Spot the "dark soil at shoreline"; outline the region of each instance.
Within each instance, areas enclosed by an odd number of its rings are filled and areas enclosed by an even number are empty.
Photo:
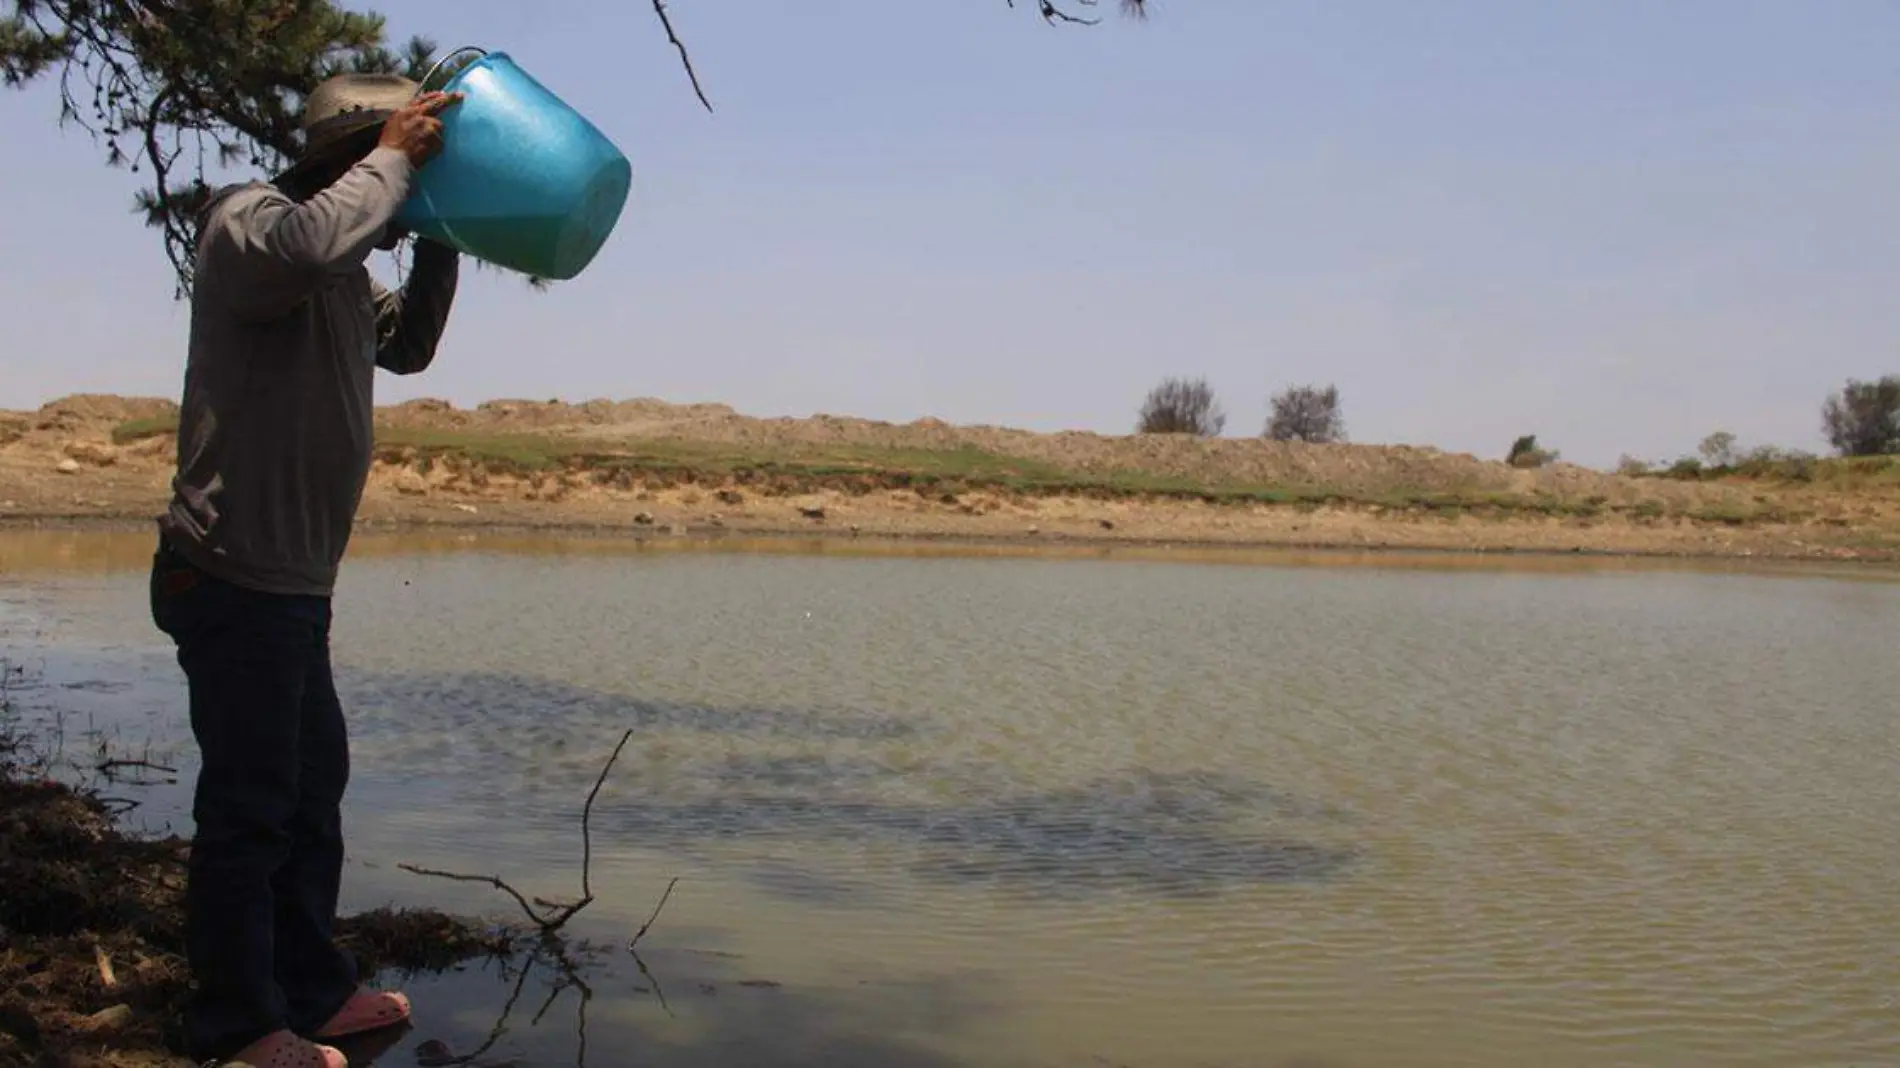
[[[86,792],[35,776],[5,761],[18,742],[0,739],[0,1068],[183,1068],[191,1064],[178,1050],[176,1019],[190,989],[183,953],[183,897],[189,843],[177,838],[149,839],[126,835],[116,826],[108,805]],[[367,976],[389,969],[411,972],[439,970],[470,959],[513,952],[513,933],[429,910],[383,910],[340,919],[341,936]]]

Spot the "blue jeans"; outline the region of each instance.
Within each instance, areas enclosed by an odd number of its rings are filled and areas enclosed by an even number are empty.
[[[340,805],[350,772],[346,728],[329,666],[330,599],[279,595],[239,588],[193,567],[161,540],[152,569],[150,596],[153,622],[173,639],[188,683],[190,723],[202,758],[192,810],[195,824],[186,891],[186,951],[196,987],[184,1021],[188,1054],[195,1059],[226,1058],[267,1033],[287,1028],[308,1036],[326,1023],[356,990],[356,965],[332,940],[343,856]]]

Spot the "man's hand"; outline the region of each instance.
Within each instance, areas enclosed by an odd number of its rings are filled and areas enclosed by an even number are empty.
[[[404,153],[415,167],[420,168],[436,155],[442,147],[442,123],[436,116],[444,109],[463,99],[460,93],[429,92],[420,95],[390,116],[383,128],[379,141],[379,146],[394,148]]]

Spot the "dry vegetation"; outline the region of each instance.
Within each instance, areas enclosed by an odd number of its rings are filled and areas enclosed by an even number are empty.
[[[362,513],[366,522],[599,527],[642,533],[813,532],[911,537],[1089,539],[1184,543],[1275,544],[1890,558],[1900,546],[1900,468],[1885,460],[1809,462],[1800,473],[1765,470],[1698,478],[1628,477],[1560,463],[1527,468],[1424,447],[1326,444],[1168,434],[1040,433],[924,420],[901,425],[834,416],[764,419],[743,416],[724,406],[633,402],[492,401],[470,410],[419,400],[379,410],[377,461]],[[31,412],[0,414],[0,517],[145,519],[161,507],[170,473],[176,407],[163,400],[78,395]]]
[[[88,793],[0,768],[0,1067],[168,1068],[192,1063],[180,1055],[176,1020],[188,991],[189,973],[183,958],[183,892],[188,844],[178,839],[150,840],[126,836],[115,827],[107,807]],[[434,912],[381,910],[340,920],[340,937],[369,974],[386,969],[437,971],[469,958],[512,953],[513,935]]]
[[[184,960],[183,895],[188,844],[180,838],[145,838],[126,834],[116,825],[111,807],[94,789],[48,778],[53,761],[17,732],[10,694],[23,675],[19,667],[0,659],[0,1068],[186,1068],[191,1062],[179,1054],[178,1013],[188,993],[189,972]],[[441,970],[472,958],[516,952],[517,932],[424,910],[382,910],[341,919],[338,935],[366,972]]]
[[[138,782],[117,777],[130,770],[177,773],[147,760],[116,757],[105,744],[81,761],[69,756],[61,729],[32,729],[19,695],[44,688],[44,682],[0,655],[0,1068],[187,1068],[181,1024],[191,981],[186,955],[184,898],[191,844],[181,836],[135,836],[115,820],[135,806]],[[490,884],[518,902],[529,922],[454,916],[431,908],[382,908],[337,918],[336,937],[364,977],[401,978],[440,973],[482,958],[496,959],[516,972],[513,992],[487,1040],[458,1056],[439,1038],[426,1043],[441,1064],[478,1063],[501,1035],[526,977],[538,966],[559,971],[545,1010],[567,985],[582,990],[581,1027],[590,990],[580,973],[613,950],[569,938],[562,928],[593,902],[591,816],[597,795],[633,732],[626,730],[602,767],[581,809],[581,897],[565,902],[533,901],[498,876],[456,874],[400,864],[414,874]],[[675,877],[623,950],[656,989],[658,985],[637,950],[675,890]],[[379,1040],[373,1034],[339,1043],[354,1062]]]

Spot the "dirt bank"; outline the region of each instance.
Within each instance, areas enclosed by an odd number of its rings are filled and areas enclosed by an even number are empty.
[[[378,410],[378,453],[361,514],[365,524],[593,528],[646,537],[800,534],[850,537],[1609,553],[1882,560],[1900,559],[1900,478],[1876,477],[1789,482],[1628,478],[1564,464],[1534,470],[1412,446],[1313,446],[1241,439],[1197,440],[1175,435],[1040,434],[997,427],[954,427],[931,419],[900,425],[822,415],[806,419],[756,419],[722,406],[636,401],[582,403],[496,401],[469,410],[421,400]],[[29,412],[0,413],[0,521],[148,518],[162,506],[171,469],[175,404],[155,399],[77,395]]]
[[[179,839],[141,839],[120,832],[104,804],[89,794],[40,778],[18,759],[19,741],[0,734],[0,1068],[190,1068],[178,1051],[175,1019],[188,990],[184,961],[182,897],[187,844]],[[343,920],[342,937],[368,973],[387,968],[430,970],[510,948],[504,933],[434,912],[381,910]]]

